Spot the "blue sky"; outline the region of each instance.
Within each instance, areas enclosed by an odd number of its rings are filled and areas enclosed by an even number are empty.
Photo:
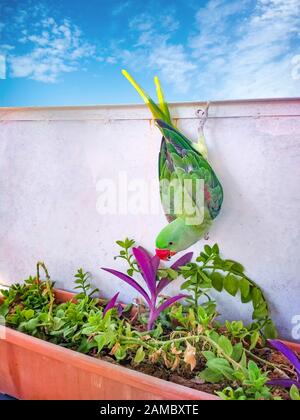
[[[140,102],[138,97],[119,71],[124,68],[131,72],[146,89],[153,93],[152,76],[160,76],[168,101],[189,101],[300,96],[300,0],[172,0],[85,0],[0,0],[0,106],[79,105]]]

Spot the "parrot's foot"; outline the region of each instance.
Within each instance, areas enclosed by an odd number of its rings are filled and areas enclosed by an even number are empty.
[[[209,232],[205,234],[204,239],[205,240],[209,240],[210,239],[209,236]]]

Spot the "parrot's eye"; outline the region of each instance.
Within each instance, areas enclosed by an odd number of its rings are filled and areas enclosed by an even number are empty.
[[[171,245],[172,247],[173,243],[172,241],[168,243],[170,244],[168,245]]]

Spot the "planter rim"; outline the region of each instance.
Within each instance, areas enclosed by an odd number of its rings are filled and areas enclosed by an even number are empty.
[[[79,366],[93,374],[99,374],[104,377],[115,380],[120,383],[127,384],[142,390],[151,392],[155,392],[159,395],[163,394],[163,398],[173,400],[179,399],[196,400],[221,400],[216,395],[197,390],[143,373],[120,365],[112,363],[83,354],[74,350],[68,349],[41,339],[26,334],[5,326],[0,326],[0,337],[5,341],[41,355],[47,354],[49,358],[62,361],[75,366]],[[58,302],[61,302],[73,299],[75,294],[71,292],[59,289],[55,289],[55,296]],[[300,344],[281,340],[290,347],[294,351],[300,352]],[[2,299],[0,297],[0,304]]]

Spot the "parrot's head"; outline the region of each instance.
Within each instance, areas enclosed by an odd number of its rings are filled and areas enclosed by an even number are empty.
[[[176,220],[164,227],[158,235],[156,239],[156,255],[162,260],[168,260],[178,252],[184,250],[191,245],[186,243],[185,224],[180,219],[176,219]]]

